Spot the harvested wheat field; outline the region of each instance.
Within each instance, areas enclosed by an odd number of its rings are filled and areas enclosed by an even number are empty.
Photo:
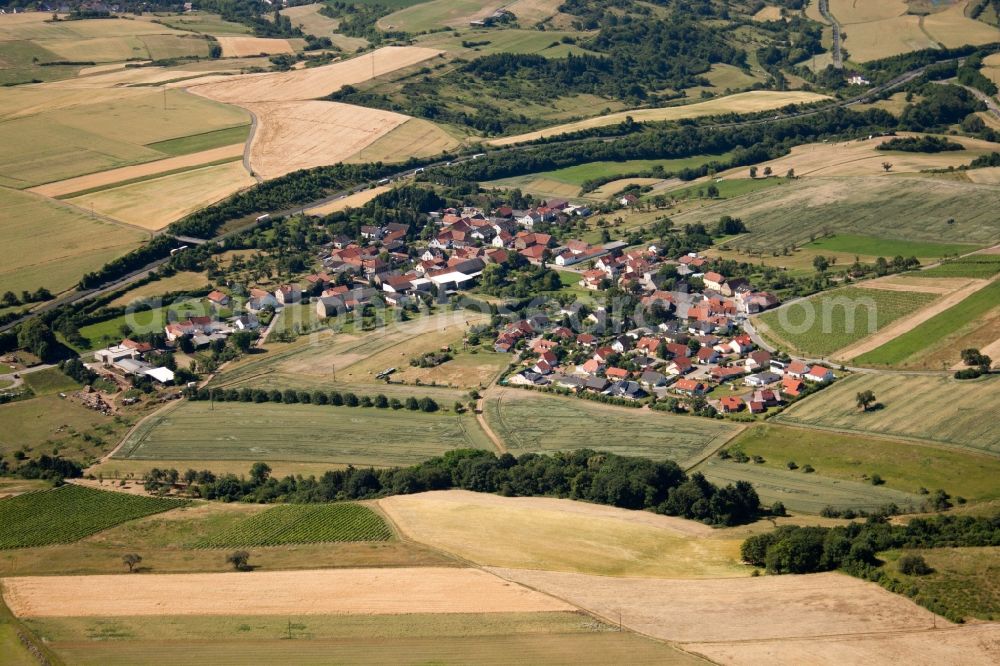
[[[429,157],[439,155],[460,145],[460,141],[456,139],[432,122],[423,119],[411,118],[357,153],[343,161],[351,163],[368,163],[380,161],[388,163],[405,161],[412,157]]]
[[[965,176],[972,182],[981,184],[996,185],[1000,184],[1000,167],[985,167],[987,168],[976,169],[965,172]]]
[[[570,573],[501,569],[491,569],[496,575],[566,600],[601,617],[617,620],[619,612],[624,626],[647,635],[679,643],[724,641],[771,640],[922,630],[932,626],[934,615],[904,597],[888,592],[875,584],[838,573],[830,573],[707,580],[677,580],[642,578],[613,578]],[[947,621],[937,618],[938,626],[950,625]]]
[[[311,215],[321,216],[344,210],[348,208],[357,208],[361,207],[381,194],[390,190],[393,186],[387,185],[364,190],[344,197],[318,207],[307,209],[305,212]]]
[[[214,203],[256,182],[245,170],[239,161],[195,169],[83,195],[68,200],[81,208],[93,210],[131,225],[149,230],[158,230],[191,213]]]
[[[679,106],[623,111],[514,136],[490,140],[489,144],[499,146],[515,144],[582,130],[617,124],[625,121],[626,117],[630,116],[637,122],[664,121],[733,113],[750,113],[779,108],[791,104],[810,103],[830,98],[824,95],[800,91],[752,91],[696,103]]]
[[[918,153],[878,150],[877,146],[896,137],[875,137],[871,139],[856,140],[834,143],[819,143],[794,146],[788,155],[756,165],[760,170],[770,167],[775,174],[783,175],[793,168],[797,177],[866,176],[891,176],[896,173],[917,172],[930,169],[945,169],[967,164],[977,157],[1000,150],[1000,144],[977,139],[961,137],[946,137],[951,141],[962,144],[966,150],[935,153]],[[722,173],[721,177],[746,177],[748,167],[740,167]],[[884,171],[883,161],[893,164],[890,172]],[[915,133],[899,133],[899,136],[922,136]]]
[[[192,574],[112,575],[4,578],[3,582],[5,603],[20,617],[150,616],[157,615],[232,615],[234,607],[249,615],[293,614],[298,615],[345,614],[384,615],[414,613],[470,613],[575,611],[574,606],[475,569],[417,567],[394,569],[386,568]]]
[[[994,42],[1000,40],[1000,30],[984,22],[970,18],[966,14],[969,4],[969,0],[960,0],[943,11],[931,14],[923,18],[922,28],[933,38],[942,45],[949,48],[958,47],[967,44],[979,45]]]
[[[895,663],[911,666],[937,666],[960,663],[964,666],[995,666],[1000,660],[1000,626],[992,624],[938,627],[908,632],[897,632],[885,634],[858,634],[836,637],[813,638],[773,641],[767,640],[738,642],[690,643],[684,645],[685,650],[702,655],[720,664],[746,666],[772,666],[780,664],[809,664],[813,666],[840,666],[847,664]]]
[[[319,67],[282,72],[233,76],[224,81],[190,86],[190,91],[218,101],[240,104],[248,102],[289,101],[318,99],[338,90],[344,85],[359,83],[429,59],[439,54],[440,50],[417,47],[385,47],[365,55]]]
[[[250,162],[255,173],[267,179],[279,177],[292,171],[337,163],[342,161],[409,120],[407,115],[334,102],[318,101],[250,103],[244,106],[257,116],[259,125],[251,143]]]
[[[507,498],[495,495],[453,490],[396,496],[379,500],[379,505],[402,532],[410,538],[482,565],[590,573],[613,576],[660,576],[687,578],[746,576],[751,570],[739,563],[739,540],[697,522],[645,512],[552,498]]]
[[[767,21],[776,21],[782,19],[782,8],[775,6],[766,6],[759,10],[752,18],[756,21],[766,22]]]
[[[888,19],[906,14],[909,8],[905,0],[880,0],[876,2],[861,0],[829,0],[829,10],[841,25],[847,25]]]
[[[923,49],[935,48],[936,44],[921,28],[920,17],[913,15],[903,15],[883,20],[855,23],[844,26],[844,47],[850,55],[850,60],[854,62],[865,62]],[[868,6],[880,3],[862,3]],[[834,16],[839,18],[839,14],[834,11]]]
[[[242,143],[232,145],[133,166],[125,167],[50,183],[29,189],[29,191],[49,197],[60,197],[129,180],[151,176],[179,169],[183,169],[241,156],[244,148]]]
[[[294,54],[295,51],[286,39],[265,38],[237,35],[215,35],[215,39],[221,44],[223,57],[244,57],[261,55]]]

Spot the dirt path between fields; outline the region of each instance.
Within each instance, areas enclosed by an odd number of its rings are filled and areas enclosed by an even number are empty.
[[[907,332],[935,316],[957,304],[981,289],[991,282],[987,280],[976,280],[964,287],[952,292],[912,315],[882,328],[873,335],[830,355],[834,359],[849,361],[861,355],[873,350]]]

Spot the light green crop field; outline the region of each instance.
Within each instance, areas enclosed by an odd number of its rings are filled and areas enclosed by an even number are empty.
[[[6,120],[0,126],[0,142],[6,149],[0,157],[0,184],[18,189],[119,167],[156,160],[179,152],[176,146],[169,146],[167,151],[157,150],[146,145],[196,135],[246,125],[248,117],[244,110],[198,97],[181,90],[162,91],[148,88],[88,89],[30,89],[14,88],[0,91],[0,116]],[[201,150],[197,140],[192,140],[188,148],[194,151]]]
[[[630,456],[639,456],[657,460],[670,459],[682,466],[690,465],[728,440],[740,430],[735,426],[712,420],[611,406],[575,398],[546,395],[535,392],[506,389],[497,397],[486,400],[485,415],[491,428],[505,443],[512,453],[543,452],[589,448]]]
[[[169,155],[184,155],[199,152],[233,144],[245,142],[249,134],[250,126],[244,125],[167,140],[148,144],[147,147]]]
[[[22,374],[23,379],[36,395],[48,395],[62,392],[66,392],[81,389],[81,385],[57,368],[50,368],[43,370]]]
[[[929,490],[943,489],[955,496],[961,496],[971,501],[987,501],[1000,498],[1000,460],[986,455],[883,438],[792,427],[769,423],[752,426],[735,438],[727,448],[738,449],[750,456],[758,455],[764,458],[764,465],[739,465],[740,469],[765,467],[786,471],[788,462],[794,462],[800,469],[809,463],[816,471],[810,476],[870,484],[871,476],[877,474],[885,481],[884,487],[912,494],[919,493],[921,488]]]
[[[949,261],[920,272],[916,274],[925,277],[962,277],[987,279],[1000,272],[1000,255],[994,254],[976,254]]]
[[[52,81],[71,77],[76,75],[81,68],[80,66],[42,66],[41,63],[57,61],[61,59],[54,53],[30,41],[18,40],[0,41],[0,62],[3,66],[0,70],[0,85],[9,84],[17,84],[35,81]]]
[[[797,403],[773,419],[778,422],[857,434],[877,434],[971,449],[996,456],[1000,455],[1000,432],[991,416],[1000,410],[1000,376],[995,375],[974,380],[956,380],[947,376],[884,374],[857,374],[837,382],[831,386]],[[857,392],[872,390],[882,407],[864,413],[857,408],[855,399]]]
[[[672,172],[687,168],[694,168],[713,161],[725,161],[731,156],[727,153],[719,155],[705,155],[688,158],[657,160],[630,160],[618,162],[608,161],[593,162],[549,171],[503,179],[484,184],[508,187],[522,187],[539,178],[549,179],[568,184],[580,186],[585,182],[597,178],[602,178],[648,170],[660,165],[667,172]]]
[[[25,289],[33,291],[43,286],[57,293],[74,286],[82,275],[139,246],[147,235],[136,229],[124,227],[95,219],[80,211],[33,194],[0,187],[0,235],[4,239],[0,246],[0,285],[17,293]]]
[[[1000,241],[1000,220],[990,212],[1000,206],[1000,189],[990,186],[922,175],[910,177],[850,177],[802,178],[783,186],[719,201],[671,215],[675,224],[700,223],[712,225],[724,214],[742,218],[751,232],[727,243],[734,247],[754,248],[768,251],[794,245],[804,245],[828,233],[865,236],[889,240],[943,244],[991,245]]]
[[[847,234],[838,234],[832,237],[819,239],[807,245],[804,249],[813,250],[852,253],[857,255],[880,256],[891,258],[897,256],[927,258],[936,258],[970,252],[978,248],[974,245],[926,242],[897,239],[882,239],[871,236]]]
[[[878,366],[920,366],[923,355],[937,347],[938,343],[969,324],[978,320],[1000,304],[1000,280],[997,280],[970,295],[957,304],[947,309],[883,345],[856,358],[856,363]]]
[[[476,424],[474,416],[385,409],[340,407],[298,404],[185,402],[173,410],[150,419],[129,436],[115,457],[149,460],[199,460],[293,461],[386,466],[414,464],[456,448],[494,448]],[[419,388],[413,388],[413,395],[423,395]]]
[[[781,309],[772,310],[756,318],[767,327],[766,334],[787,349],[818,356],[827,356],[875,333],[894,321],[919,310],[939,297],[935,294],[846,287],[832,291],[821,293]]]
[[[19,548],[72,542],[127,521],[176,508],[185,504],[181,500],[157,498],[102,491],[73,485],[67,485],[54,489],[30,493],[0,500],[0,549]]]
[[[855,481],[843,480],[797,470],[793,471],[750,463],[744,464],[712,458],[695,468],[716,484],[727,484],[742,480],[751,482],[765,506],[780,501],[791,511],[818,515],[825,507],[831,506],[840,509],[871,510],[892,503],[904,508],[918,509],[923,499],[918,495],[904,492],[882,486],[875,486]]]
[[[185,663],[204,659],[217,663],[270,663],[287,661],[292,653],[294,663],[327,663],[333,653],[340,664],[384,663],[443,664],[472,663],[498,666],[512,662],[571,666],[614,663],[698,664],[703,662],[664,643],[626,632],[619,632],[580,613],[540,613],[356,615],[284,617],[252,616],[158,616],[156,620],[121,618],[44,618],[25,621],[68,663],[111,665],[151,665],[164,662]]]
[[[284,505],[275,507],[241,521],[228,530],[215,534],[199,542],[198,546],[219,548],[230,547],[274,546],[305,543],[383,541],[392,538],[392,531],[383,519],[372,510],[359,504],[349,503],[333,503],[314,505]]]

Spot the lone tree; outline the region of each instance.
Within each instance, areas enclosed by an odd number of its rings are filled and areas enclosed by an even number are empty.
[[[866,390],[857,393],[856,398],[857,406],[863,411],[867,411],[871,405],[875,403],[876,399],[875,394],[870,390]]]
[[[885,172],[886,172],[890,171],[893,165],[890,163],[886,161],[887,162],[882,162],[882,165],[881,165]]]
[[[766,177],[770,177],[772,175],[773,171],[771,167],[770,166],[766,166],[763,171],[763,175]]]
[[[123,555],[122,560],[124,564],[128,567],[129,573],[133,573],[135,570],[135,566],[141,563],[142,559],[141,555],[134,553],[130,553]]]
[[[227,558],[227,563],[231,563],[237,571],[242,571],[250,570],[248,562],[250,556],[249,552],[242,550],[231,553]]]
[[[752,166],[749,170],[749,174],[751,179],[753,179],[757,177],[758,169],[756,166]]]
[[[816,255],[813,260],[813,265],[816,271],[822,273],[826,272],[828,269],[830,264],[828,259],[821,255]]]

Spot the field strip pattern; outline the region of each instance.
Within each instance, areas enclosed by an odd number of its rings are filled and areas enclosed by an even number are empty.
[[[200,574],[107,575],[9,578],[2,580],[5,600],[14,613],[22,617],[78,617],[95,616],[116,617],[170,615],[231,615],[235,608],[249,615],[291,614],[296,615],[349,614],[385,615],[415,613],[480,613],[573,611],[575,606],[475,569],[414,567],[397,569],[350,569]]]

